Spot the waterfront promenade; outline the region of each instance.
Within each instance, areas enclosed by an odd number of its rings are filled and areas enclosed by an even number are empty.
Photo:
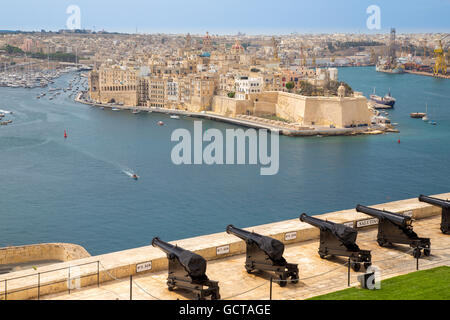
[[[284,124],[279,121],[268,121],[262,118],[242,116],[234,118],[221,115],[210,111],[198,112],[193,112],[181,110],[138,106],[124,106],[113,104],[101,104],[90,102],[83,98],[83,93],[79,93],[75,99],[76,102],[96,107],[113,108],[124,110],[138,110],[142,112],[152,112],[170,115],[177,115],[205,119],[222,122],[244,127],[258,129],[265,129],[273,131],[278,131],[280,135],[293,136],[347,136],[365,134],[382,134],[390,131],[381,127],[371,128],[335,128],[316,126],[312,126],[295,128],[289,123]]]
[[[149,246],[61,263],[32,270],[16,272],[0,276],[0,299],[29,299],[37,298],[37,280],[40,281],[40,298],[63,299],[129,299],[130,285],[130,275],[134,276],[132,289],[134,299],[193,299],[188,295],[184,295],[178,291],[168,292],[165,283],[167,275],[167,258],[163,252],[149,245]],[[345,259],[321,260],[317,254],[319,230],[299,221],[297,217],[301,212],[293,213],[292,219],[246,229],[278,239],[286,244],[285,258],[290,262],[299,264],[300,274],[300,282],[296,285],[290,284],[285,288],[273,287],[273,299],[302,299],[347,287],[347,268]],[[184,248],[194,251],[210,261],[207,274],[212,279],[220,282],[222,299],[269,299],[269,279],[267,275],[248,275],[243,267],[245,247],[244,242],[224,232],[215,234],[171,242]],[[450,236],[440,233],[440,209],[419,201],[416,198],[376,205],[375,208],[411,215],[415,219],[414,230],[422,237],[431,237],[431,256],[421,258],[419,262],[419,270],[442,265],[449,265],[450,247]],[[357,242],[362,249],[372,250],[372,262],[380,269],[382,277],[386,278],[416,270],[416,260],[412,257],[410,247],[400,245],[393,248],[382,248],[377,245],[375,224],[371,226],[358,228],[360,232]],[[371,220],[369,216],[350,209],[326,214],[318,217],[335,222],[348,224],[358,227],[358,221],[365,225]],[[77,276],[81,277],[80,284],[82,289],[72,288],[69,293],[69,284],[77,281]],[[138,273],[138,265],[151,262],[151,269]],[[357,285],[357,273],[351,271],[351,285]],[[228,246],[228,251],[223,255],[217,254],[223,246]],[[435,196],[444,199],[450,198],[450,193]],[[156,235],[149,235],[148,243],[152,239]],[[286,234],[292,235],[286,240]]]

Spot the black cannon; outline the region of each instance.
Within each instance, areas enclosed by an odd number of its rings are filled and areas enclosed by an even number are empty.
[[[314,217],[310,217],[304,213],[299,217],[300,221],[305,222],[320,229],[320,244],[318,253],[321,258],[324,259],[328,256],[339,256],[348,257],[350,260],[350,265],[354,271],[358,272],[361,268],[361,264],[364,264],[365,270],[371,266],[371,250],[361,250],[356,243],[356,239],[358,234],[355,229],[344,225],[322,220]]]
[[[290,278],[292,283],[298,283],[299,276],[298,265],[287,263],[283,256],[285,247],[282,242],[272,238],[243,230],[235,227],[232,225],[228,225],[226,231],[228,234],[232,234],[240,238],[246,242],[246,260],[245,267],[248,273],[250,273],[255,270],[268,271],[273,272],[278,276],[280,281],[279,284],[282,287],[286,286],[288,278]]]
[[[379,219],[377,241],[380,246],[392,245],[393,243],[404,244],[408,244],[412,248],[414,248],[413,255],[416,258],[420,258],[422,250],[425,256],[431,256],[431,244],[429,238],[419,238],[417,234],[413,231],[412,222],[412,218],[410,217],[395,213],[359,205],[355,208],[358,211]]]
[[[435,198],[422,195],[419,197],[419,201],[428,203],[442,208],[442,210],[441,231],[445,234],[450,234],[450,201],[448,200],[443,200],[436,198]]]
[[[169,261],[168,279],[167,283],[169,291],[173,291],[175,287],[176,287],[188,290],[196,294],[197,300],[203,300],[210,295],[212,301],[220,299],[218,282],[209,280],[206,274],[207,263],[205,259],[197,254],[165,242],[156,237],[152,240],[152,244],[154,247],[158,247],[166,253]]]

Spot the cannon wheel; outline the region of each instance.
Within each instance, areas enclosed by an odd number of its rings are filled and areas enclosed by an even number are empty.
[[[321,259],[325,259],[326,257],[326,255],[321,253],[319,253],[319,255]]]
[[[432,256],[431,255],[431,249],[427,248],[425,248],[423,252],[426,257]]]
[[[220,300],[221,298],[220,294],[215,292],[214,291],[211,295],[211,300]]]
[[[291,282],[294,284],[297,284],[299,281],[299,277],[298,273],[293,273],[295,274],[292,274],[291,278]]]
[[[245,267],[247,273],[250,274],[252,273],[253,269],[249,268],[250,267]]]
[[[377,242],[378,243],[380,247],[384,247],[387,243],[386,241],[382,239],[378,239]]]
[[[419,259],[421,256],[421,250],[419,248],[415,248],[413,252],[413,254],[414,258]]]
[[[203,294],[197,294],[196,297],[198,301],[201,301],[206,299],[201,295]]]
[[[280,280],[279,285],[281,287],[285,287],[287,284],[287,275],[285,274],[281,274],[279,277]]]
[[[360,271],[361,268],[361,264],[359,263],[351,263],[351,268],[356,272]]]
[[[373,264],[371,262],[368,262],[364,263],[364,267],[366,270]]]

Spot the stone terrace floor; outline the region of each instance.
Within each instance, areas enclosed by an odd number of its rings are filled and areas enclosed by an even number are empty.
[[[272,299],[277,300],[299,300],[340,290],[347,288],[347,267],[345,258],[320,259],[317,252],[319,243],[317,239],[306,242],[287,246],[284,256],[289,263],[299,263],[300,279],[298,284],[289,283],[286,287],[282,288],[274,283]],[[240,255],[209,262],[207,272],[208,277],[219,282],[221,298],[228,300],[269,300],[270,288],[269,275],[265,274],[248,275],[244,268],[245,255]],[[412,272],[416,270],[416,260],[412,257],[410,248],[406,245],[398,245],[393,248],[380,248],[376,241],[377,229],[372,228],[359,232],[357,243],[361,249],[372,250],[372,264],[380,269],[382,279]],[[440,230],[440,215],[425,219],[416,221],[412,224],[418,236],[431,238],[431,257],[421,257],[418,268],[422,270],[444,265],[450,265],[450,236],[442,234]],[[187,292],[177,290],[169,292],[166,285],[167,271],[133,277],[133,300],[175,300],[194,299],[194,296]],[[70,294],[60,294],[43,297],[44,299],[63,300],[130,300],[130,279],[121,279],[101,284],[100,288],[90,287],[74,291]],[[362,272],[356,273],[351,270],[351,286],[359,285],[357,278]]]

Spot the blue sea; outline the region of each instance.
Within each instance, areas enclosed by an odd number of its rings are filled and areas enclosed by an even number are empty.
[[[179,127],[193,131],[194,118],[171,119],[165,115],[155,113],[134,115],[129,111],[113,112],[75,103],[65,93],[51,101],[46,97],[39,100],[35,97],[45,89],[22,89],[0,88],[0,109],[13,111],[13,124],[0,127],[0,246],[55,242],[75,243],[83,246],[93,255],[148,245],[155,235],[169,241],[224,231],[228,224],[245,227],[296,218],[302,213],[317,214],[355,207],[359,203],[368,205],[415,197],[422,193],[431,194],[450,192],[450,80],[405,74],[397,75],[378,73],[371,67],[339,69],[339,78],[367,96],[375,89],[382,96],[390,89],[397,102],[395,109],[389,112],[392,122],[398,123],[400,133],[375,136],[295,138],[280,136],[280,170],[276,176],[260,176],[260,166],[251,165],[217,166],[175,166],[171,160],[171,151],[175,144],[171,139],[172,132]],[[437,122],[436,126],[409,117],[410,112],[425,112],[426,102],[431,119]],[[203,121],[203,127],[224,130],[235,126],[211,121]],[[55,87],[66,87],[74,75],[68,74],[57,80]],[[134,172],[141,176],[137,182],[129,177]],[[158,121],[164,121],[166,126],[157,126]],[[69,139],[63,138],[66,129]]]

